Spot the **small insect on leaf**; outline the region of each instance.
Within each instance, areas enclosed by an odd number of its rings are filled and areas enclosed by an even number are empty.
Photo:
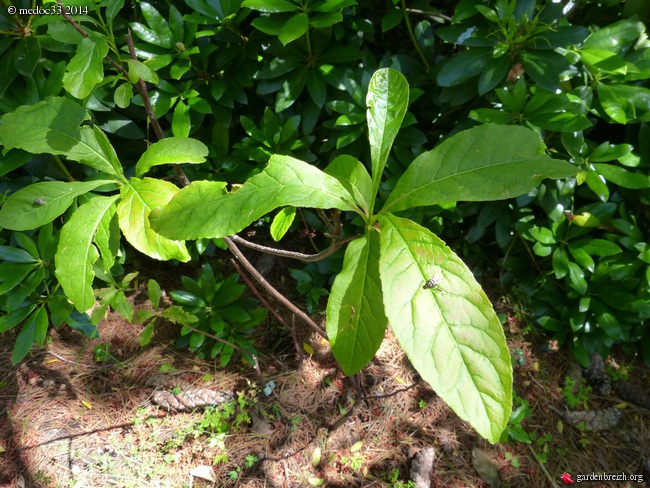
[[[34,205],[45,205],[46,203],[46,201],[42,198],[38,198],[40,199],[35,199],[33,202]]]
[[[437,287],[442,281],[442,277],[438,275],[435,275],[424,284],[423,288],[425,289],[429,289]]]

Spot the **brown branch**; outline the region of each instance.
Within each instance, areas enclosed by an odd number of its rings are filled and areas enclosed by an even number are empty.
[[[231,237],[225,237],[224,240],[230,250],[248,271],[267,291],[284,305],[306,322],[311,328],[320,334],[323,338],[327,338],[326,332],[306,314],[286,298],[271,285],[266,280],[247,259],[239,249]]]
[[[324,259],[335,253],[343,244],[359,238],[359,236],[353,236],[340,240],[333,238],[329,247],[320,253],[314,254],[308,254],[272,248],[248,241],[236,235],[230,236],[230,238],[235,242],[252,249],[269,254],[300,260],[306,262],[316,262]]]
[[[242,271],[235,259],[231,259],[231,262],[237,271],[262,304],[275,316],[277,320],[287,328],[291,332],[295,348],[299,356],[299,364],[297,370],[300,371],[304,357],[296,336],[295,327],[289,326],[283,318],[276,312],[259,292],[252,282]]]
[[[141,94],[145,110],[150,120],[156,134],[158,140],[162,140],[164,136],[162,129],[153,110],[147,88],[143,79],[139,78],[136,87]],[[126,40],[130,55],[132,59],[137,61],[137,58],[130,29],[129,29],[126,35]]]

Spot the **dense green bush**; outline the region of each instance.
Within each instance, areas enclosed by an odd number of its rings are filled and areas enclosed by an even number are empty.
[[[347,0],[193,0],[124,4],[124,0],[75,0],[66,4],[72,16],[0,13],[0,114],[0,143],[4,145],[0,168],[0,245],[0,332],[23,324],[12,359],[23,359],[33,342],[43,344],[49,324],[67,323],[91,335],[97,330],[86,314],[99,288],[94,276],[115,285],[133,248],[157,259],[190,261],[191,253],[183,242],[162,237],[151,228],[148,217],[152,210],[168,203],[187,180],[236,186],[261,173],[273,155],[296,158],[325,170],[339,155],[374,162],[366,119],[366,95],[372,74],[379,68],[391,67],[405,75],[411,90],[384,172],[375,173],[379,212],[413,161],[445,139],[479,124],[521,125],[537,132],[553,157],[571,162],[579,173],[575,178],[546,182],[519,198],[479,203],[463,195],[425,203],[428,207],[399,208],[399,217],[410,219],[438,234],[480,272],[498,272],[503,286],[524,298],[535,322],[585,364],[591,352],[606,354],[615,343],[650,362],[648,212],[650,146],[648,140],[650,57],[643,19],[635,16],[634,2],[585,2],[565,13],[561,4],[523,0],[461,0],[451,12],[447,1]],[[367,222],[351,211],[341,215],[342,237],[364,232]],[[316,212],[304,209],[304,222],[321,233],[329,231]],[[320,275],[308,292],[313,306],[328,280]],[[119,289],[103,304],[124,309]],[[337,271],[343,258],[339,255],[320,270]],[[18,0],[16,8],[30,9],[29,0]]]

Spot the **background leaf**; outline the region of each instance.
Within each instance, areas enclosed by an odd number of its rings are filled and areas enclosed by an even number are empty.
[[[83,39],[77,48],[77,53],[70,61],[67,66],[66,72],[63,77],[63,83],[66,90],[76,98],[83,99],[90,95],[96,85],[104,79],[103,62],[103,58],[108,54],[108,45],[104,37],[100,36],[90,36]]]

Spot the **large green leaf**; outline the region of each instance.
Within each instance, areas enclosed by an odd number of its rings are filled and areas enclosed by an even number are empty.
[[[150,220],[153,229],[166,237],[174,239],[190,239],[224,237],[237,233],[254,221],[276,208],[291,205],[296,207],[333,208],[361,213],[354,203],[354,199],[337,179],[328,175],[311,165],[288,156],[273,155],[267,166],[262,172],[248,180],[241,188],[228,192],[224,190],[225,183],[220,182],[200,181],[194,182],[180,191],[165,207],[151,211]]]
[[[354,198],[357,205],[369,215],[372,197],[372,182],[367,170],[360,161],[352,156],[346,155],[342,155],[335,158],[324,170],[325,173],[338,179],[339,181],[348,191]]]
[[[289,1],[285,0],[244,0],[241,6],[244,8],[248,8],[259,11],[272,13],[281,12],[292,12],[297,10],[297,6]]]
[[[161,140],[149,146],[140,158],[136,166],[136,175],[139,176],[147,172],[151,167],[166,164],[177,164],[188,163],[197,164],[205,162],[205,158],[208,154],[208,149],[206,145],[198,140],[184,137],[170,137]]]
[[[3,115],[0,127],[0,140],[6,149],[19,148],[35,154],[46,153],[66,156],[70,159],[86,164],[99,170],[114,175],[122,175],[121,166],[113,148],[103,132],[96,127],[80,126],[89,117],[85,109],[71,100],[59,97],[53,97],[36,104],[20,106],[16,111]]]
[[[370,231],[368,235],[351,243],[346,250],[342,271],[337,275],[333,284],[327,307],[327,332],[333,353],[346,375],[354,375],[371,361],[383,340],[388,319],[385,316],[379,272],[379,235],[374,231]]]
[[[115,183],[109,180],[96,180],[85,182],[43,182],[34,184],[20,190],[9,197],[0,211],[0,227],[13,230],[29,230],[37,228],[53,220],[65,212],[77,196],[88,192],[102,185]]]
[[[518,196],[531,190],[545,178],[562,178],[574,175],[578,171],[568,162],[552,159],[544,155],[545,146],[536,133],[523,127],[486,124],[460,133],[446,140],[433,150],[423,154],[414,160],[397,183],[382,210],[394,212],[413,207],[460,201],[484,201],[505,199]]]
[[[370,80],[366,102],[368,107],[367,118],[372,165],[372,197],[376,194],[391,147],[398,132],[407,109],[409,97],[409,87],[406,78],[399,72],[389,68],[377,70]]]
[[[129,243],[141,252],[155,259],[163,260],[176,259],[183,262],[190,261],[190,256],[183,242],[174,241],[161,236],[151,229],[148,218],[152,208],[166,205],[179,190],[176,186],[168,182],[156,179],[146,178],[142,179],[131,178],[128,185],[122,187],[122,198],[118,205],[118,215],[120,228]]]
[[[68,64],[63,79],[64,88],[76,98],[83,99],[91,94],[96,84],[100,82],[104,79],[104,74],[102,62],[108,51],[108,44],[103,36],[96,35],[87,37],[78,45],[76,54]]]
[[[104,215],[119,197],[119,195],[108,197],[97,197],[80,206],[61,230],[59,244],[55,258],[56,276],[64,291],[66,296],[75,306],[79,312],[84,312],[95,304],[92,282],[94,277],[92,266],[99,254],[92,242],[97,228]]]
[[[308,16],[304,13],[297,13],[287,20],[283,28],[278,37],[278,39],[285,46],[305,34],[309,27],[309,21]]]
[[[508,421],[512,404],[512,368],[503,330],[488,299],[468,268],[442,241],[429,231],[411,221],[388,214],[378,217],[381,226],[380,245],[380,272],[386,313],[395,335],[415,368],[445,402],[463,419],[469,422],[480,434],[491,442],[497,442]],[[439,284],[429,287],[425,283],[432,278]]]

